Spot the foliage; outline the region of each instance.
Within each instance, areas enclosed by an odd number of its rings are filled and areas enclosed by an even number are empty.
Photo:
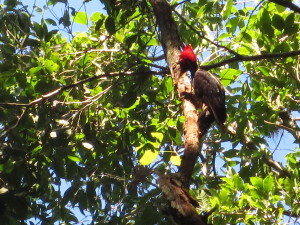
[[[72,1],[48,0],[45,7],[34,5],[31,12],[25,1],[9,0],[2,4],[0,10],[0,49],[0,178],[0,211],[2,224],[55,224],[168,224],[160,210],[164,203],[157,185],[157,172],[175,172],[182,149],[182,124],[184,120],[180,108],[180,100],[176,96],[171,77],[167,75],[165,62],[156,56],[163,55],[154,16],[148,1],[101,1],[105,10],[90,14],[71,5]],[[297,223],[296,218],[300,215],[299,166],[300,150],[292,148],[292,141],[299,145],[299,125],[294,117],[299,116],[300,85],[298,56],[245,61],[241,60],[210,70],[221,78],[229,93],[226,98],[228,113],[227,125],[232,132],[223,132],[216,126],[211,129],[204,142],[202,153],[205,160],[199,160],[193,176],[193,192],[202,207],[200,211],[215,209],[209,220],[214,224],[264,224]],[[205,65],[211,65],[233,57],[261,55],[268,53],[284,53],[299,49],[299,14],[280,5],[267,1],[256,4],[233,1],[201,0],[174,4],[174,14],[182,40],[195,48],[200,61]],[[285,135],[289,134],[288,154],[280,151],[280,158],[274,158],[274,153],[279,151],[271,146],[271,137],[279,143],[283,130]],[[46,18],[47,12],[53,12],[56,7],[63,7],[61,16]],[[76,24],[90,25],[88,31],[72,33]],[[38,22],[34,16],[40,13],[42,17]],[[92,1],[85,1],[84,6],[96,3]]]

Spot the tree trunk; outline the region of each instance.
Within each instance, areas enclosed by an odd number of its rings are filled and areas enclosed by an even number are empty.
[[[150,0],[160,32],[161,41],[170,70],[172,74],[173,81],[179,97],[182,98],[182,110],[185,117],[184,128],[184,153],[178,174],[160,175],[158,182],[161,189],[168,202],[168,206],[165,212],[172,222],[173,224],[190,225],[205,225],[206,223],[201,216],[197,213],[195,208],[198,204],[189,193],[189,184],[197,158],[199,149],[199,138],[198,113],[196,107],[188,98],[184,98],[184,93],[191,93],[191,83],[187,73],[182,73],[180,66],[177,62],[179,61],[180,49],[182,43],[178,34],[177,26],[172,17],[171,7],[166,0]]]

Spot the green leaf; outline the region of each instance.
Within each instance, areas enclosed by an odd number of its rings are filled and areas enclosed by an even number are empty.
[[[222,204],[227,205],[229,200],[230,200],[229,197],[229,191],[226,189],[222,189],[219,194],[219,198],[220,204]]]
[[[95,14],[94,12],[90,18],[91,21],[95,23],[96,22],[102,18],[103,16],[103,14],[99,12],[95,12]]]
[[[252,39],[253,41],[251,34],[253,32],[249,31],[248,32],[244,32],[243,35],[243,40],[244,40],[248,43],[252,43]],[[248,47],[248,51],[251,51],[249,49]],[[238,52],[241,54],[243,53]],[[246,48],[245,46],[244,48]]]
[[[36,33],[39,38],[40,38],[41,40],[44,35],[44,31],[42,27],[39,23],[35,22],[33,24],[33,29]]]
[[[69,160],[76,162],[81,162],[81,158],[80,158],[77,156],[71,155],[66,156],[69,158],[67,159],[71,159]]]
[[[251,184],[256,188],[262,190],[263,186],[263,179],[259,177],[250,177]]]
[[[5,45],[1,45],[1,51],[6,53],[7,54],[14,54],[16,50],[14,46]]]
[[[139,34],[133,34],[126,36],[125,43],[125,45],[128,47],[126,48],[130,48],[132,45],[132,44],[136,43],[137,40],[139,36]]]
[[[6,5],[8,6],[6,7],[12,8],[17,7],[15,6],[19,3],[18,2],[17,0],[5,0],[4,3]]]
[[[285,21],[284,20],[280,15],[276,14],[272,17],[272,23],[275,28],[279,30],[283,30],[285,26],[283,25],[285,25]]]
[[[163,84],[163,91],[165,96],[168,96],[174,89],[174,87],[173,82],[171,77],[165,77],[162,84]]]
[[[44,64],[46,68],[50,73],[57,72],[59,68],[59,65],[52,61],[53,60],[46,59]]]
[[[231,35],[230,34],[226,32],[227,33],[223,33],[218,36],[218,40],[221,40],[226,39],[231,37]]]
[[[113,18],[114,17],[108,16],[106,20],[105,21],[105,27],[109,34],[114,34],[116,31],[116,27],[115,22]]]
[[[271,192],[274,190],[274,184],[275,186],[274,182],[274,178],[273,177],[269,175],[269,176],[266,177],[263,181],[263,188],[266,193]]]
[[[224,157],[229,158],[233,158],[238,156],[239,150],[233,149],[229,149],[231,150],[226,150],[228,151],[224,152]]]
[[[267,10],[263,10],[263,12],[261,16],[260,22],[261,24],[261,28],[262,32],[267,34],[268,36],[273,37],[274,35],[274,31],[271,25],[272,23],[271,19],[270,18],[270,14]]]
[[[26,88],[27,84],[26,77],[25,73],[23,73],[19,72],[21,73],[16,73],[15,76],[16,76],[16,80],[21,88]]]
[[[243,188],[243,184],[244,184],[242,179],[238,174],[234,174],[233,178],[231,179],[233,179],[234,187],[238,190],[242,190]]]
[[[223,85],[226,86],[234,82],[239,76],[240,75],[242,74],[242,71],[235,69],[229,68],[224,70],[220,73],[219,77],[220,75],[221,80]]]
[[[159,151],[153,150],[145,150],[144,154],[143,155],[140,159],[140,161],[139,159],[141,165],[148,165],[154,161],[157,157],[159,155]]]
[[[234,18],[230,18],[227,23],[226,26],[228,29],[229,27],[230,32],[233,32],[231,33],[235,32],[239,22],[239,18],[237,17],[232,17]]]
[[[268,67],[264,66],[259,66],[256,68],[264,74],[262,75],[269,76],[270,76],[270,69]]]
[[[276,4],[276,9],[277,9],[279,13],[286,12],[286,7],[278,4]]]
[[[162,133],[158,132],[151,132],[151,136],[155,138],[160,142],[162,142],[164,135]]]
[[[43,67],[41,66],[37,66],[39,67],[33,67],[29,69],[30,75],[32,76],[36,75],[39,71],[43,69]]]
[[[231,11],[233,6],[233,0],[228,0],[226,1],[225,10],[223,12],[223,18],[226,19],[231,15]]]
[[[87,25],[88,24],[88,20],[87,15],[85,12],[80,11],[78,12],[77,12],[73,19],[74,21],[75,22],[79,24]]]
[[[248,54],[252,53],[253,50],[251,50],[248,48],[244,46],[240,46],[242,47],[239,47],[237,52],[242,55],[250,55]],[[245,33],[244,37],[248,36],[246,34]]]
[[[170,158],[171,163],[177,166],[180,166],[181,164],[181,157],[177,155],[172,155]]]
[[[295,21],[295,15],[296,14],[292,13],[288,15],[285,21],[284,33],[285,32],[287,34],[293,34],[297,32],[298,30],[298,26],[296,26]]]
[[[10,173],[13,171],[14,167],[13,163],[10,161],[7,162],[3,164],[0,164],[0,170],[1,172],[9,174]]]
[[[63,17],[62,16],[59,20],[59,24],[63,24],[65,28],[66,27],[69,27],[71,24],[70,20],[70,16],[68,10],[65,10]]]
[[[49,24],[53,26],[57,26],[57,24],[55,20],[48,18],[49,19],[45,19],[45,21],[48,25]]]

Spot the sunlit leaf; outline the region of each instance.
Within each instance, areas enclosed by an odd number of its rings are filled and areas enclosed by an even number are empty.
[[[262,190],[263,186],[263,179],[259,177],[250,177],[250,180],[253,186],[257,188]]]
[[[149,165],[151,163],[158,157],[159,151],[153,150],[146,150],[143,155],[140,159],[139,161],[141,165]]]
[[[50,73],[57,72],[59,68],[59,65],[51,60],[47,59],[46,61],[45,59],[45,64],[44,64],[46,68]]]
[[[96,22],[102,18],[103,16],[103,14],[99,12],[94,12],[90,18],[92,22]]]
[[[272,192],[273,189],[274,191],[274,178],[271,176],[267,176],[263,181],[263,188],[266,193],[271,192]]]
[[[268,67],[260,66],[256,68],[258,69],[258,70],[262,72],[265,76],[270,76],[270,69]]]
[[[77,156],[72,155],[68,155],[68,159],[70,159],[72,161],[77,162],[81,162],[81,158],[80,158]]]
[[[223,18],[226,19],[228,18],[231,13],[231,12],[233,5],[233,0],[228,0],[227,2],[226,0],[225,10],[223,12]]]
[[[181,157],[177,155],[172,155],[170,158],[171,163],[177,166],[180,166],[181,164]]]
[[[8,192],[9,190],[7,188],[3,187],[1,188],[0,189],[0,195]]]
[[[151,132],[151,136],[157,139],[157,141],[158,139],[160,143],[163,139],[163,137],[164,137],[162,133],[158,132]]]
[[[88,20],[87,15],[85,12],[80,11],[78,12],[77,12],[73,19],[74,21],[75,22],[79,24],[87,25],[88,24]]]
[[[221,80],[223,85],[226,86],[234,82],[239,76],[240,75],[242,74],[242,71],[236,69],[228,68],[229,69],[222,70],[222,71],[219,76],[220,76]]]

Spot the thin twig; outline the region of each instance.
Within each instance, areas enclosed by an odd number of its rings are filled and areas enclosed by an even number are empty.
[[[294,129],[290,127],[285,126],[281,124],[278,124],[264,120],[265,123],[276,126],[288,131],[293,135],[296,140],[299,140],[300,138],[300,133],[298,132]]]
[[[182,20],[187,27],[193,31],[199,36],[210,43],[216,46],[217,47],[222,48],[234,55],[237,56],[239,56],[239,54],[231,49],[227,48],[227,47],[216,43],[207,38],[203,35],[196,29],[191,25],[187,23],[186,19],[175,10],[173,10],[178,17]]]
[[[16,107],[14,106],[28,107],[41,103],[60,93],[64,91],[92,81],[102,78],[106,77],[107,78],[111,77],[124,76],[137,76],[158,75],[167,74],[171,73],[167,70],[163,71],[157,71],[137,72],[126,72],[106,73],[91,77],[85,79],[69,85],[63,86],[46,94],[40,96],[42,97],[39,98],[34,100],[29,103],[0,103],[0,106],[5,107]]]
[[[27,110],[28,109],[24,109],[20,116],[17,116],[17,120],[14,125],[11,126],[6,129],[3,129],[0,134],[0,138],[1,138],[10,131],[16,127],[17,127],[20,121],[24,115]]]

